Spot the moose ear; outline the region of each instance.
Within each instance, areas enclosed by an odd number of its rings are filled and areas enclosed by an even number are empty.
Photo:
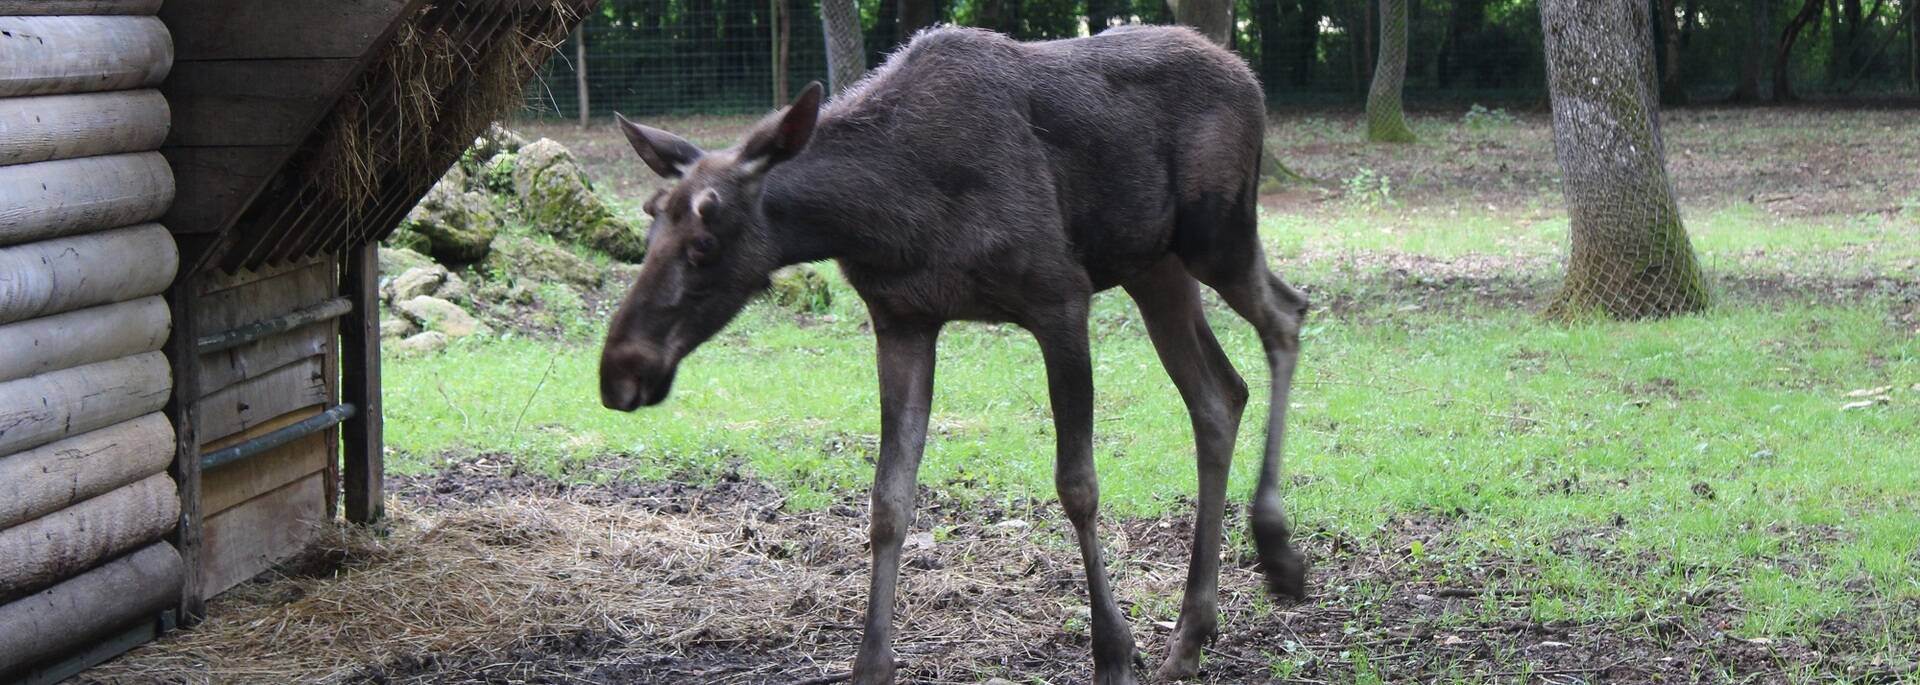
[[[787,160],[799,154],[808,143],[816,125],[823,92],[821,84],[816,81],[809,84],[788,107],[771,115],[758,124],[743,144],[740,159],[743,164],[752,165],[762,169]]]
[[[616,117],[620,127],[633,148],[651,169],[664,178],[682,177],[703,154],[697,147],[685,140],[668,132],[632,122],[616,112]]]

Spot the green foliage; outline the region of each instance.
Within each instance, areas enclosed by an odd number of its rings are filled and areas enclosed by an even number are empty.
[[[1462,117],[1462,124],[1470,130],[1483,131],[1511,127],[1517,123],[1517,119],[1503,108],[1497,108],[1489,109],[1475,102]]]
[[[1350,203],[1366,207],[1374,207],[1393,204],[1391,177],[1364,167],[1343,181],[1346,200]]]

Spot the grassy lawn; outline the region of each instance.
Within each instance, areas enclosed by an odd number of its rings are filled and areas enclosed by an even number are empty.
[[[1716,137],[1713,115],[1680,115],[1669,127],[1689,231],[1717,292],[1711,312],[1662,322],[1547,324],[1535,312],[1556,281],[1568,238],[1543,120],[1415,120],[1424,142],[1404,156],[1369,148],[1346,154],[1352,122],[1296,118],[1275,137],[1300,168],[1331,183],[1270,196],[1261,232],[1280,271],[1314,296],[1288,446],[1289,504],[1310,544],[1385,548],[1430,579],[1497,583],[1532,621],[1611,622],[1658,634],[1657,616],[1698,623],[1738,639],[1846,640],[1863,673],[1906,673],[1920,647],[1920,199],[1911,183],[1817,184],[1795,175],[1775,194],[1754,154],[1801,154],[1777,143],[1806,129],[1801,121]],[[828,315],[801,317],[761,301],[685,363],[667,404],[631,415],[602,410],[597,399],[597,348],[607,313],[580,304],[560,312],[562,339],[507,335],[462,341],[441,355],[387,361],[387,420],[392,469],[421,474],[453,461],[483,458],[565,480],[706,479],[735,470],[776,485],[802,511],[858,498],[871,478],[879,425],[872,343],[862,305],[828,265],[836,299]],[[943,334],[923,483],[947,497],[1052,517],[1052,432],[1038,350],[1018,328],[957,323]],[[1147,341],[1133,304],[1115,291],[1095,299],[1096,454],[1107,515],[1125,519],[1185,512],[1195,486],[1187,415]],[[1214,301],[1211,320],[1254,393],[1233,465],[1232,497],[1248,495],[1262,438],[1266,373],[1251,329]],[[1489,143],[1522,156],[1511,176],[1455,185],[1432,164]],[[1874,136],[1915,123],[1868,113],[1858,125]],[[1782,663],[1788,677],[1827,680],[1831,669]],[[1863,179],[1913,174],[1876,165]],[[1315,592],[1341,594],[1383,591],[1342,585]],[[1487,582],[1486,567],[1525,569]],[[1492,619],[1469,613],[1447,618],[1465,625]],[[1499,153],[1464,163],[1487,168]]]
[[[1321,298],[1364,303],[1321,315],[1309,326],[1289,449],[1290,503],[1308,535],[1381,542],[1395,519],[1448,520],[1441,534],[1407,551],[1441,568],[1496,559],[1527,564],[1533,575],[1510,581],[1537,620],[1594,620],[1681,611],[1702,591],[1737,593],[1747,611],[1728,631],[1750,638],[1801,634],[1843,617],[1906,622],[1861,626],[1888,656],[1914,651],[1920,569],[1920,349],[1911,318],[1913,292],[1847,296],[1725,293],[1710,314],[1658,322],[1546,325],[1530,309],[1486,301],[1464,287],[1410,294],[1363,261],[1290,258],[1305,251],[1458,258],[1491,253],[1520,264],[1551,263],[1564,220],[1477,214],[1461,222],[1380,207],[1338,211],[1331,222],[1272,216],[1263,227],[1293,277]],[[858,300],[839,281],[831,315],[803,320],[762,302],[686,362],[668,404],[630,415],[603,410],[595,394],[599,313],[579,310],[570,340],[496,339],[459,346],[440,356],[389,361],[388,422],[397,470],[420,472],[472,453],[502,455],[538,473],[583,480],[708,476],[735,467],[790,491],[789,507],[821,507],[865,486],[878,447],[873,351]],[[951,326],[941,341],[933,430],[921,481],[963,498],[996,500],[1010,507],[1044,506],[1051,497],[1051,431],[1037,347],[1019,328],[970,324]],[[1098,461],[1106,511],[1125,518],[1183,510],[1195,486],[1186,416],[1125,297],[1107,293],[1094,307]],[[1729,207],[1692,222],[1707,264],[1740,263],[1742,276],[1830,261],[1834,276],[1912,271],[1913,216],[1836,220],[1774,228],[1752,207]],[[1216,305],[1212,318],[1237,366],[1262,398],[1266,377],[1251,329]],[[1232,483],[1236,499],[1250,490],[1264,426],[1250,419],[1243,427]],[[1549,288],[1552,274],[1496,265],[1497,277]],[[1851,391],[1885,387],[1886,403],[1847,410]],[[1852,245],[1881,246],[1865,259],[1826,259]]]

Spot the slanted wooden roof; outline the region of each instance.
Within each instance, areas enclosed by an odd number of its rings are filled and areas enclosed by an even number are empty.
[[[384,237],[490,121],[519,104],[519,87],[532,77],[594,0],[358,0],[338,2],[302,0],[182,0],[167,3],[160,14],[174,33],[177,66],[163,89],[174,109],[174,125],[163,151],[172,163],[179,187],[176,203],[163,221],[181,241],[183,270],[212,267],[227,271],[259,268]]]

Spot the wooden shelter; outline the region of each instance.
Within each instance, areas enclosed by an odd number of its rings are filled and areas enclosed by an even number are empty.
[[[0,682],[52,683],[204,614],[206,600],[298,552],[339,508],[355,523],[379,519],[382,503],[377,244],[494,117],[518,104],[518,92],[593,0],[0,0]]]

